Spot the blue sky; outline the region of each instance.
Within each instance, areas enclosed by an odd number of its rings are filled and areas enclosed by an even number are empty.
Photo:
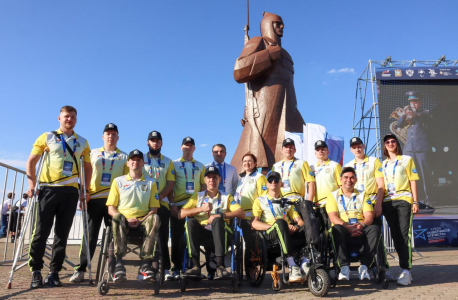
[[[136,148],[145,150],[148,132],[155,129],[162,133],[164,140],[163,153],[173,159],[181,157],[181,139],[189,135],[195,138],[197,146],[195,158],[205,163],[211,161],[211,145],[222,142],[228,147],[228,162],[235,151],[242,129],[240,123],[244,107],[244,86],[233,81],[233,66],[243,47],[244,27],[246,19],[246,2],[242,0],[220,1],[211,0],[177,1],[117,1],[46,1],[0,1],[0,124],[2,131],[0,146],[0,161],[23,168],[35,139],[43,132],[58,129],[57,116],[62,105],[74,105],[78,110],[77,132],[89,140],[91,148],[100,147],[103,128],[109,122],[115,122],[120,128],[119,148],[127,152]],[[259,35],[259,26],[263,10],[280,15],[286,23],[282,45],[291,55],[295,64],[295,85],[298,107],[306,122],[324,125],[330,133],[345,137],[346,146],[351,135],[356,82],[370,59],[382,60],[390,54],[394,60],[434,60],[445,54],[448,59],[458,59],[457,40],[453,38],[458,21],[452,12],[458,9],[457,1],[282,1],[250,0],[251,37]],[[347,145],[345,162],[350,159]]]

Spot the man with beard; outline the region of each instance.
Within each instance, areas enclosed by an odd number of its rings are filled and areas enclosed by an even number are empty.
[[[29,250],[29,265],[32,272],[31,288],[39,288],[43,287],[41,271],[44,264],[43,258],[45,253],[46,244],[55,220],[54,233],[54,241],[52,247],[52,258],[49,265],[50,271],[44,282],[52,287],[62,285],[58,273],[61,269],[64,261],[68,236],[72,225],[79,197],[78,186],[78,177],[83,166],[85,173],[85,185],[89,188],[92,171],[90,156],[90,150],[87,140],[73,131],[77,121],[77,110],[71,106],[63,106],[58,117],[60,125],[58,130],[44,133],[36,140],[26,165],[26,171],[29,185],[28,196],[32,197],[38,179],[40,184],[34,228]],[[49,152],[44,161],[40,178],[36,178],[36,165],[44,151]],[[89,201],[90,197],[88,189],[87,198],[80,200]],[[80,157],[84,157],[84,164],[80,164]]]
[[[193,138],[188,136],[183,139],[181,148],[183,155],[181,158],[173,161],[176,172],[176,179],[173,191],[175,205],[180,208],[187,203],[189,198],[195,193],[206,190],[206,185],[204,179],[204,175],[205,169],[203,163],[194,160],[193,155],[195,148],[195,142]],[[173,264],[172,275],[174,279],[178,279],[180,270],[182,265],[182,258],[183,254],[180,250],[180,244],[184,235],[185,227],[184,229],[185,221],[172,212],[171,225],[171,259]]]
[[[106,227],[111,219],[106,203],[110,190],[111,184],[114,179],[127,173],[128,171],[126,164],[128,155],[117,148],[117,143],[119,139],[118,127],[114,123],[110,123],[105,126],[102,137],[104,142],[104,146],[100,148],[91,150],[91,158],[92,172],[90,190],[91,200],[87,205],[88,219],[90,258],[92,258],[96,249],[99,232],[103,219]],[[87,256],[85,243],[82,238],[80,256],[80,264],[75,267],[75,272],[69,281],[77,283],[81,282],[84,278],[87,266]]]
[[[159,234],[161,241],[163,262],[165,273],[165,280],[171,280],[173,279],[169,271],[170,267],[171,267],[170,262],[168,245],[169,233],[169,228],[170,214],[177,215],[178,210],[173,200],[171,193],[175,183],[175,168],[171,159],[161,154],[161,150],[163,143],[161,132],[155,131],[149,132],[147,143],[149,150],[144,156],[144,160],[145,164],[143,170],[143,176],[146,178],[151,178],[155,180],[159,196],[160,206],[157,212],[161,225],[159,230]]]

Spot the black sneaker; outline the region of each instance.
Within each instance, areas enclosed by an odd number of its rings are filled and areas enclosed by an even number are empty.
[[[229,272],[227,271],[225,267],[221,266],[220,266],[218,267],[217,268],[216,273],[216,277],[219,278],[227,277],[231,276]]]
[[[38,288],[42,288],[43,286],[43,281],[41,273],[41,271],[33,271],[32,273],[32,277],[31,288],[33,289]]]
[[[126,275],[126,270],[124,266],[120,264],[117,264],[115,268],[115,272],[113,276],[113,280],[116,282],[126,281],[127,280]]]
[[[149,264],[143,264],[139,269],[137,277],[138,280],[148,280],[152,278],[154,278],[155,273],[154,272]]]
[[[185,275],[200,276],[201,276],[201,268],[199,266],[195,266],[191,269],[186,270]]]
[[[59,276],[58,272],[49,272],[47,276],[43,282],[51,287],[62,286],[62,284],[59,278]]]

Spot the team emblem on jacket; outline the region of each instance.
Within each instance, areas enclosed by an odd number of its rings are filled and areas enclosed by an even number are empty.
[[[141,190],[144,192],[148,191],[148,186],[146,183],[145,185],[141,185]]]

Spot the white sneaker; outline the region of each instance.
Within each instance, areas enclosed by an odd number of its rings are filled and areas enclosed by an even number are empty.
[[[359,274],[359,279],[362,280],[369,280],[371,279],[367,266],[363,265],[361,265],[358,270]]]
[[[173,280],[173,276],[171,275],[169,270],[165,270],[165,281],[171,281]]]
[[[305,262],[301,264],[302,278],[305,279],[306,279],[308,274],[310,270],[310,264]]]
[[[400,285],[407,286],[411,284],[410,276],[409,271],[404,270],[400,275],[397,281],[397,284]]]
[[[75,283],[79,283],[84,280],[84,273],[86,272],[76,271],[74,273],[69,280],[69,282]]]
[[[179,280],[180,276],[180,274],[178,270],[173,270],[172,275],[173,279],[175,280]]]
[[[289,278],[289,282],[301,282],[302,278],[301,269],[300,270],[299,266],[296,265],[290,268]]]
[[[343,266],[341,269],[341,270],[338,276],[338,280],[350,280],[350,270],[348,266]]]

